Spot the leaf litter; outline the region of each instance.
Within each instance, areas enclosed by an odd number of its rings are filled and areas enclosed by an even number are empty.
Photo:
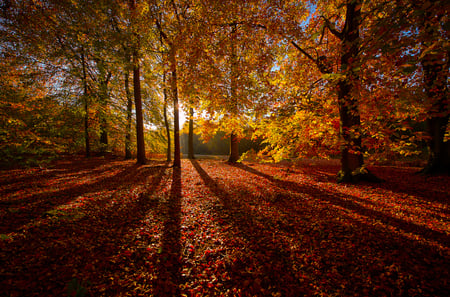
[[[88,296],[446,296],[450,291],[449,278],[450,214],[448,206],[450,180],[448,176],[426,177],[414,174],[414,168],[388,167],[374,167],[373,172],[388,181],[381,184],[338,185],[333,180],[338,168],[332,162],[279,165],[244,163],[233,165],[217,160],[182,160],[182,169],[173,168],[163,161],[152,161],[141,167],[130,161],[97,158],[80,159],[62,160],[45,169],[8,170],[0,172],[0,262],[0,290],[4,296],[67,296],[67,289],[75,288]]]

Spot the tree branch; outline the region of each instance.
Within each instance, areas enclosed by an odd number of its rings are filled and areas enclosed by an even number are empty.
[[[341,40],[343,40],[344,35],[343,32],[338,31],[325,16],[321,16],[325,21],[325,27],[334,35]]]
[[[303,54],[308,58],[311,60],[316,63],[318,61],[315,59],[304,50],[298,45],[293,41],[290,41],[291,44]]]

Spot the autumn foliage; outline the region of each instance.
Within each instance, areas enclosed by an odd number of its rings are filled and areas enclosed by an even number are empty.
[[[220,1],[216,0],[40,0],[0,0],[0,292],[1,296],[441,296],[449,296],[449,240],[450,106],[448,84],[449,67],[449,1],[287,0]],[[224,155],[218,143],[228,143],[227,156],[200,156],[194,145],[201,138],[208,153]]]

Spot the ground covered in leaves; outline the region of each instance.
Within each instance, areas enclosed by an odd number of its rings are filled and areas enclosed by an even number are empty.
[[[427,177],[413,174],[418,168],[384,167],[371,168],[374,173],[388,181],[380,184],[337,185],[335,175],[339,168],[331,163],[301,162],[297,164],[279,165],[244,163],[233,166],[218,160],[182,160],[182,169],[174,169],[162,161],[153,161],[141,167],[132,162],[115,159],[74,157],[59,161],[46,168],[0,171],[0,296],[75,296],[76,290],[86,296],[448,296],[450,291],[450,242],[449,177]]]

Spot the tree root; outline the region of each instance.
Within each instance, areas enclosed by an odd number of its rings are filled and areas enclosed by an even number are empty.
[[[345,172],[341,170],[337,175],[337,182],[340,183],[357,183],[365,181],[365,182],[380,183],[386,181],[371,173],[367,168],[363,167],[360,167],[352,171]]]

